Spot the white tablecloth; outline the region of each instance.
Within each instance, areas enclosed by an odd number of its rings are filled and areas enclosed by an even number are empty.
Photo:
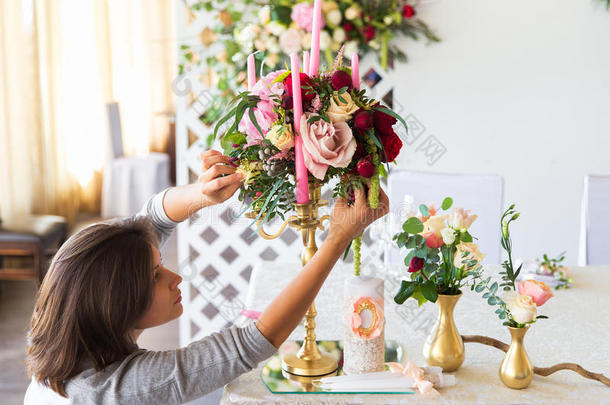
[[[260,379],[260,367],[243,375],[225,387],[222,403],[297,403],[302,404],[373,403],[486,403],[549,403],[610,404],[610,388],[596,381],[586,379],[570,371],[561,371],[548,377],[535,376],[530,386],[524,390],[510,390],[499,381],[498,372],[504,353],[497,349],[475,343],[466,343],[466,361],[456,373],[457,385],[442,389],[439,396],[407,395],[363,395],[307,394],[279,395],[270,393]],[[610,267],[573,268],[571,272],[576,281],[571,289],[555,291],[555,296],[539,309],[539,314],[549,315],[550,319],[540,320],[530,328],[525,339],[526,349],[534,365],[543,367],[562,362],[575,362],[590,370],[610,377]],[[420,308],[410,300],[408,305],[397,306],[392,299],[398,282],[386,280],[386,339],[395,339],[405,346],[408,357],[423,366],[422,347],[429,328],[433,323],[436,311],[434,304],[427,303]],[[352,271],[350,267],[340,264],[332,272],[317,298],[316,303],[318,312],[316,332],[319,339],[341,339],[343,335],[342,310],[343,278]],[[510,339],[508,331],[480,295],[467,291],[456,306],[455,319],[461,334],[477,334],[490,336],[508,343]],[[298,266],[278,263],[265,263],[253,270],[247,304],[248,309],[262,311],[298,271]],[[302,339],[304,329],[300,325],[289,339]],[[489,274],[497,274],[499,267],[490,267]]]
[[[121,157],[108,162],[104,170],[101,213],[104,218],[129,216],[137,213],[149,197],[169,187],[169,155],[162,153],[150,153],[149,155],[132,157]]]

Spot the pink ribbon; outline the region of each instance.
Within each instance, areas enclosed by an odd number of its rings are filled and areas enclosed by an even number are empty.
[[[261,313],[261,312],[251,310],[243,309],[239,314],[250,319],[256,320],[260,317]]]
[[[389,367],[392,372],[396,373],[400,373],[415,380],[415,384],[420,393],[425,394],[435,392],[433,385],[430,381],[424,380],[424,370],[417,367],[412,361],[408,361],[406,367],[399,363],[393,362],[384,363]]]

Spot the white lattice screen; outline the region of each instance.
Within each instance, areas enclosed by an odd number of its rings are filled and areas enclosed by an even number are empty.
[[[280,238],[270,242],[252,234],[254,228],[249,227],[250,220],[243,217],[236,218],[236,214],[241,211],[241,206],[235,197],[222,205],[205,209],[178,226],[178,249],[179,269],[184,279],[183,290],[184,313],[180,322],[180,338],[182,346],[223,327],[246,322],[240,314],[247,291],[251,271],[254,265],[263,260],[272,260],[297,263],[302,241],[292,229],[287,229]],[[205,147],[205,141],[212,129],[203,125],[199,119],[210,99],[210,90],[203,87],[199,79],[203,71],[196,68],[185,72],[174,81],[174,90],[177,95],[176,110],[177,184],[186,184],[196,180],[200,169],[199,154]],[[206,15],[193,16],[187,13],[182,3],[177,2],[177,37],[180,44],[190,44],[194,50],[201,51],[202,58],[218,53],[219,47],[213,46],[204,49],[198,41],[198,35],[209,22]],[[366,75],[370,68],[378,74],[378,82],[368,91],[371,96],[383,100],[387,104],[392,104],[393,100],[391,75],[384,72],[375,62],[373,56],[362,60],[361,71]],[[363,251],[364,259],[363,263],[380,264],[381,246],[373,245],[365,232]],[[322,196],[329,198],[331,190],[325,189]],[[323,232],[319,237],[319,243],[326,236]]]

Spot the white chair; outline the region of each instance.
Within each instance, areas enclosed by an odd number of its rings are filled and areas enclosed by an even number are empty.
[[[584,178],[584,188],[581,212],[581,224],[579,258],[579,265],[605,265],[610,264],[610,240],[608,236],[608,229],[610,226],[610,176],[598,175],[586,175]]]
[[[101,213],[104,218],[129,216],[138,212],[150,196],[170,186],[169,177],[170,160],[168,155],[163,153],[151,153],[145,156],[123,157],[123,143],[119,107],[117,103],[108,103],[106,106],[109,125],[109,131],[112,155],[112,159],[107,162],[104,168],[102,192],[102,202]]]
[[[481,251],[485,256],[483,263],[488,264],[498,264],[501,260],[501,241],[500,220],[503,208],[503,178],[499,175],[453,174],[422,172],[395,170],[390,173],[388,179],[388,195],[390,203],[390,209],[394,216],[404,221],[404,211],[418,212],[419,205],[434,203],[436,208],[440,210],[440,205],[445,197],[451,197],[454,202],[454,206],[469,209],[478,216],[471,228],[471,234],[476,237]],[[395,246],[389,249],[387,264],[394,265],[403,263],[404,252],[400,252]]]

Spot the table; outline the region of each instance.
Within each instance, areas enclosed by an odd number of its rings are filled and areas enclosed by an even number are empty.
[[[561,371],[548,377],[535,376],[530,386],[524,390],[513,390],[505,387],[498,378],[498,371],[504,353],[497,349],[476,343],[466,343],[466,360],[456,373],[457,385],[440,390],[439,396],[409,395],[369,395],[305,394],[281,395],[271,394],[260,380],[260,367],[242,376],[226,385],[221,404],[241,403],[254,404],[272,403],[385,404],[411,403],[415,404],[472,403],[498,404],[503,403],[597,403],[610,404],[610,388],[596,381],[586,379],[570,371]],[[592,371],[610,375],[610,266],[599,267],[573,268],[570,273],[575,279],[574,286],[567,290],[555,291],[555,296],[539,309],[539,314],[549,315],[550,319],[540,320],[530,328],[524,341],[533,365],[544,367],[561,362],[575,362]],[[400,307],[392,300],[400,279],[396,277],[386,277],[385,301],[387,318],[386,339],[395,339],[404,345],[408,356],[419,365],[423,365],[422,349],[425,338],[435,319],[435,304],[426,303],[419,309],[412,299]],[[343,339],[342,305],[343,279],[352,272],[351,267],[340,262],[329,276],[316,301],[318,311],[316,332],[319,339]],[[490,336],[509,343],[509,333],[480,295],[467,290],[456,306],[455,319],[461,334],[478,334]],[[266,262],[255,268],[252,273],[246,305],[248,309],[261,311],[290,280],[300,267],[296,264]],[[289,339],[301,339],[305,330],[300,325]],[[497,275],[500,266],[489,266],[485,271]]]

